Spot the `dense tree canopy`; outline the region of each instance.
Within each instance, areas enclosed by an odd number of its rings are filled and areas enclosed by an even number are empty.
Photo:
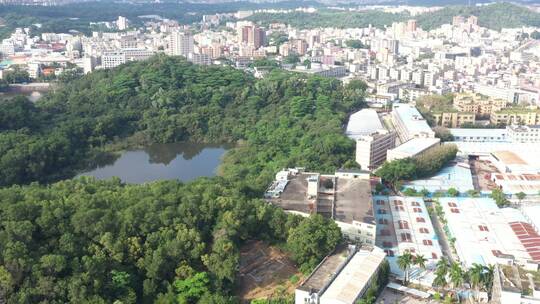
[[[0,233],[0,278],[9,303],[67,302],[76,303],[110,303],[118,299],[125,303],[150,302],[157,298],[198,299],[208,294],[226,296],[234,285],[239,258],[238,247],[244,240],[255,238],[275,242],[283,242],[291,235],[289,242],[295,253],[306,259],[318,259],[331,251],[340,238],[332,225],[321,224],[321,220],[288,215],[281,210],[256,199],[250,199],[221,179],[200,179],[194,183],[184,184],[174,181],[166,181],[143,185],[122,185],[119,180],[97,181],[91,177],[60,182],[49,186],[35,185],[0,189],[0,220],[3,224]],[[315,227],[311,231],[326,240],[318,243],[322,248],[302,248],[303,241],[293,238],[303,231],[304,227]],[[333,232],[326,233],[328,225]],[[306,263],[298,257],[299,264]]]
[[[341,233],[335,224],[318,216],[307,218],[291,215],[258,199],[278,169],[290,166],[302,166],[329,173],[348,161],[354,153],[354,142],[344,136],[341,128],[348,114],[362,106],[365,84],[356,80],[345,86],[338,80],[277,71],[260,80],[233,68],[196,66],[180,58],[157,56],[147,61],[126,64],[112,70],[104,70],[70,80],[34,104],[22,98],[3,101],[0,111],[0,184],[9,187],[0,189],[0,267],[0,290],[9,302],[110,303],[119,300],[125,303],[193,303],[231,303],[239,261],[239,248],[247,239],[259,239],[284,246],[303,270],[309,270],[341,241]],[[201,179],[189,184],[167,181],[141,185],[124,185],[119,180],[97,181],[90,178],[63,181],[47,185],[17,185],[36,181],[47,182],[71,176],[80,169],[90,166],[93,158],[123,144],[182,141],[225,141],[237,144],[225,157],[220,177]],[[315,242],[307,247],[306,240]]]
[[[419,26],[425,30],[432,30],[444,24],[451,24],[453,16],[461,15],[467,17],[473,15],[478,17],[479,25],[485,27],[496,30],[503,28],[513,28],[525,26],[540,26],[540,14],[522,6],[505,2],[489,5],[479,6],[451,5],[437,11],[424,13],[413,17],[407,13],[394,14],[375,10],[357,11],[346,11],[321,9],[315,13],[296,12],[292,13],[261,13],[255,14],[247,19],[266,25],[276,22],[286,23],[294,27],[303,28],[333,27],[340,28],[365,27],[370,25],[381,28],[389,26],[394,22],[402,22],[412,18],[417,19]]]
[[[195,66],[179,58],[157,56],[145,62],[131,63],[114,70],[99,71],[75,80],[45,97],[35,106],[27,103],[9,102],[1,109],[0,117],[16,118],[4,126],[0,135],[0,170],[4,173],[0,177],[0,185],[38,181],[49,181],[73,175],[80,168],[91,166],[95,158],[100,156],[108,144],[135,135],[140,141],[161,143],[187,140],[203,142],[241,142],[238,148],[227,155],[223,168],[223,174],[238,181],[252,178],[247,184],[260,191],[266,186],[276,170],[288,166],[304,166],[316,170],[331,171],[340,166],[354,153],[354,142],[342,135],[341,126],[347,114],[362,105],[364,86],[353,83],[345,87],[337,80],[274,71],[264,79],[258,80],[240,71],[230,68]]]
[[[375,173],[385,181],[396,186],[398,182],[418,178],[430,177],[439,171],[451,161],[455,159],[458,150],[456,145],[452,144],[443,144],[427,151],[415,157],[395,160],[384,163]]]

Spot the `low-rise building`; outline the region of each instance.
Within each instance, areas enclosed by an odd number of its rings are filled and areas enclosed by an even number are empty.
[[[412,105],[399,103],[401,104],[395,104],[392,111],[392,120],[393,122],[401,142],[405,142],[415,138],[434,138],[435,134],[418,110]]]
[[[540,109],[534,108],[533,109],[527,108],[507,108],[500,111],[493,112],[490,116],[490,121],[492,124],[503,125],[517,124],[528,125],[540,125]]]
[[[295,304],[354,304],[365,294],[369,287],[376,283],[376,279],[384,264],[386,255],[380,248],[372,246],[366,246],[357,250],[355,246],[350,246],[348,249],[340,250],[324,259],[315,269],[300,285],[295,291]]]
[[[437,146],[440,145],[440,138],[414,138],[393,149],[387,151],[387,160],[390,161],[398,159],[402,159],[416,156],[420,155]]]
[[[513,125],[506,128],[509,140],[513,142],[528,143],[540,143],[540,125],[528,126]]]
[[[435,123],[439,126],[443,126],[449,128],[456,128],[466,124],[475,124],[475,114],[471,112],[460,112],[456,111],[454,112],[432,112],[434,119]]]
[[[426,268],[427,272],[434,269],[437,261],[442,257],[442,251],[437,236],[426,207],[424,201],[421,197],[381,196],[375,196],[374,199],[375,216],[377,221],[377,238],[376,245],[384,249],[387,254],[390,265],[391,271],[398,276],[402,277],[404,274],[397,264],[397,258],[407,252],[422,255],[427,259]],[[422,284],[429,284],[430,279],[420,273],[424,270],[416,269],[410,272],[412,280],[417,280],[420,276],[424,277]]]
[[[462,93],[455,96],[453,102],[453,106],[460,112],[464,112],[473,113],[480,116],[489,116],[493,112],[499,111],[507,107],[507,101],[504,99],[492,98],[476,93]]]
[[[265,193],[265,198],[269,203],[281,207],[286,211],[306,216],[313,214],[319,214],[325,217],[333,219],[340,228],[345,239],[352,243],[374,245],[376,228],[373,212],[370,178],[370,171],[338,171],[333,175],[325,175],[314,172],[305,172],[302,168],[282,170],[276,174],[276,179]]]
[[[453,140],[459,142],[507,142],[509,141],[507,129],[491,129],[493,128],[486,129],[474,128],[470,129],[464,128],[451,128],[449,130],[453,137]]]
[[[439,198],[439,202],[444,212],[444,217],[447,221],[448,237],[455,238],[454,247],[462,263],[468,268],[474,264],[487,265],[501,264],[510,265],[516,264],[527,266],[534,265],[540,261],[540,236],[532,229],[526,228],[530,225],[519,210],[511,208],[499,208],[491,198],[468,198],[459,197],[455,198]]]

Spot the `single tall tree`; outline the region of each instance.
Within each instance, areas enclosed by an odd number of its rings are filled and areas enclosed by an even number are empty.
[[[397,261],[398,267],[404,271],[404,284],[407,285],[408,283],[408,274],[410,266],[413,264],[413,255],[409,252],[405,252],[404,254],[398,257]]]

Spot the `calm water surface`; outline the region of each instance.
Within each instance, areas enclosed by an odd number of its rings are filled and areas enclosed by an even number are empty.
[[[224,154],[230,146],[224,145],[217,145],[182,142],[181,143],[161,144],[152,145],[140,150],[132,150],[123,152],[113,163],[106,164],[102,164],[96,169],[81,174],[78,176],[93,176],[99,179],[107,179],[117,175],[125,183],[141,183],[165,179],[178,179],[182,181],[189,181],[201,176],[214,176]]]
[[[44,95],[44,93],[36,91],[32,91],[34,92],[22,93],[4,93],[6,92],[0,93],[0,100],[4,98],[6,99],[14,97],[18,95],[22,95],[26,97],[30,100],[30,101],[35,102],[42,98]]]

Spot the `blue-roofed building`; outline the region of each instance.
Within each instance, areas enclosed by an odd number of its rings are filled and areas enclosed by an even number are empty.
[[[462,193],[464,193],[470,190],[474,190],[473,179],[470,166],[467,159],[463,158],[458,158],[457,161],[443,168],[443,169],[433,176],[425,179],[420,179],[408,182],[404,184],[404,188],[412,188],[418,191],[425,189],[431,193],[438,192],[445,192],[452,187]]]

